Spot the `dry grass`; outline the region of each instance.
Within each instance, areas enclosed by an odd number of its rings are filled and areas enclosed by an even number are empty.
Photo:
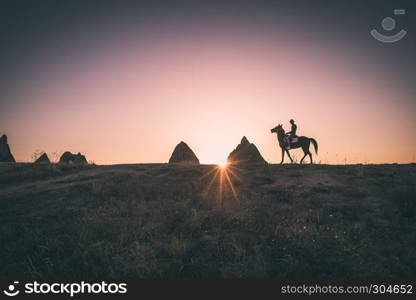
[[[414,277],[416,273],[416,245],[415,165],[351,165],[347,166],[307,165],[272,165],[267,167],[234,169],[230,180],[233,184],[234,192],[227,183],[221,187],[220,173],[215,179],[216,166],[172,166],[161,164],[75,167],[59,165],[0,164],[0,276],[5,277],[143,277],[147,278],[214,277]]]

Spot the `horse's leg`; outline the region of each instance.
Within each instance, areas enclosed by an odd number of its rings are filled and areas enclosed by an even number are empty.
[[[301,165],[303,163],[303,159],[304,160],[308,153],[304,151],[304,155],[301,160],[300,163]]]
[[[280,164],[282,164],[284,160],[284,152],[285,152],[283,147],[281,148],[282,150],[282,155],[280,156],[282,156]]]
[[[309,149],[310,143],[309,139],[306,144],[302,145],[302,149],[304,153],[304,155],[301,160],[300,163],[301,165],[303,161],[308,154],[311,155]]]
[[[311,152],[308,153],[310,157],[310,163],[313,164],[312,156]]]
[[[292,159],[288,150],[285,150],[287,154],[291,161],[291,163],[293,163],[293,159]]]

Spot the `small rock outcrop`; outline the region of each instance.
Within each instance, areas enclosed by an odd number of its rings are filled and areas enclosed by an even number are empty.
[[[50,160],[46,153],[43,153],[41,156],[36,159],[35,163],[50,163]]]
[[[199,161],[195,154],[192,150],[185,142],[181,141],[175,148],[169,160],[169,164],[178,163],[195,164],[199,164]]]
[[[59,162],[62,163],[66,163],[78,165],[87,165],[88,163],[85,157],[85,156],[78,152],[76,155],[71,153],[72,152],[67,151],[61,156]]]
[[[0,138],[0,162],[15,162],[15,160],[12,154],[9,146],[7,141],[7,137],[6,135],[2,135]]]
[[[239,145],[229,154],[227,160],[229,164],[267,164],[267,163],[262,156],[255,145],[249,142],[247,138],[244,136],[241,141]]]

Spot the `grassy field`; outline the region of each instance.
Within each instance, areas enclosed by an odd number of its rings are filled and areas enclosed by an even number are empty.
[[[339,278],[350,277],[416,277],[416,165],[272,165],[254,168],[228,168],[226,172],[213,165],[187,166],[160,164],[146,164],[80,167],[54,164],[46,165],[2,163],[0,167],[0,277],[57,277],[61,278],[132,277],[148,278],[231,277]]]

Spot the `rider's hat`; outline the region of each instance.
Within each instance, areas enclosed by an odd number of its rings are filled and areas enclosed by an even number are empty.
[[[293,123],[295,121],[292,119],[290,119],[290,123]]]

